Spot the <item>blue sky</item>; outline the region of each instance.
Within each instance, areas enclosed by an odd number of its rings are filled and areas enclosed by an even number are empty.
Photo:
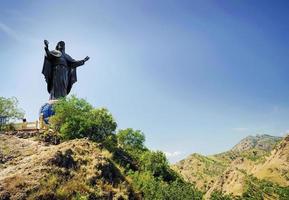
[[[289,34],[289,1],[246,0],[240,1],[184,1],[157,0],[123,1],[55,1],[18,1],[0,1],[0,57],[1,61],[0,96],[10,97],[15,96],[19,99],[20,105],[26,112],[27,120],[32,121],[37,120],[39,107],[48,100],[49,96],[46,90],[46,84],[41,72],[44,53],[42,40],[47,39],[52,50],[58,41],[62,40],[66,42],[67,53],[76,59],[82,59],[87,55],[91,57],[88,63],[78,69],[78,81],[71,91],[79,97],[85,98],[96,107],[107,107],[115,117],[119,128],[131,127],[142,130],[146,136],[146,143],[150,148],[166,151],[171,162],[181,159],[193,152],[208,154],[218,153],[229,149],[242,138],[250,134],[259,134],[284,135],[289,128]]]

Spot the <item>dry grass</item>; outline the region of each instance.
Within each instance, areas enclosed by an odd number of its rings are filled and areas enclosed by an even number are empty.
[[[8,193],[12,199],[19,199],[23,198],[30,199],[72,199],[77,197],[79,199],[91,196],[99,198],[120,198],[127,199],[129,195],[133,195],[131,189],[130,184],[122,174],[123,169],[115,164],[111,159],[111,154],[107,151],[99,149],[98,145],[85,139],[80,139],[64,142],[58,145],[47,145],[33,139],[23,139],[9,135],[0,135],[0,152],[5,151],[8,155],[12,155],[11,159],[1,165],[0,178],[0,196]]]
[[[269,180],[282,186],[289,186],[289,136],[287,136],[271,153],[266,159],[266,161],[262,164],[256,166],[252,171],[252,172],[256,178]]]

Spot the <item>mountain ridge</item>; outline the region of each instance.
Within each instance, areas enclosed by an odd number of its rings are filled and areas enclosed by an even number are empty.
[[[244,138],[231,149],[233,151],[243,151],[248,150],[254,148],[263,149],[261,150],[271,151],[274,146],[274,144],[282,139],[284,137],[277,136],[273,136],[266,134],[259,134],[255,135],[250,135]]]
[[[184,179],[190,182],[195,183],[197,187],[205,193],[205,199],[210,199],[210,196],[215,192],[220,192],[226,195],[230,195],[240,197],[246,193],[248,189],[246,185],[250,184],[251,176],[260,180],[271,182],[281,187],[289,187],[289,176],[288,172],[289,168],[289,136],[284,137],[272,136],[264,133],[263,135],[249,136],[243,139],[230,150],[222,153],[206,156],[198,155],[202,157],[203,163],[193,154],[173,165],[173,168],[179,173],[183,175]],[[202,173],[203,176],[199,176],[196,172],[203,172],[213,168],[215,173],[211,174]],[[215,160],[215,163],[203,162],[207,159]],[[221,165],[217,163],[223,163]]]

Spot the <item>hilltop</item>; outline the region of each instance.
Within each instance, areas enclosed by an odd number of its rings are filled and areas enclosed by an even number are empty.
[[[282,137],[267,135],[269,134],[262,134],[264,135],[249,136],[243,139],[237,144],[232,148],[232,151],[240,152],[245,151],[252,149],[256,149],[263,150],[267,152],[272,150],[278,141],[279,142],[282,138]]]

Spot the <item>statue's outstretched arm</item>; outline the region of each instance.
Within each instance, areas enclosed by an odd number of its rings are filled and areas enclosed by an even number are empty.
[[[48,46],[49,42],[46,40],[44,40],[45,47],[44,48],[46,53],[46,57],[49,59],[51,59],[51,57],[52,57],[50,52],[48,48]]]
[[[71,63],[70,67],[71,65],[71,68],[76,68],[85,64],[85,63],[89,58],[90,57],[86,57],[85,59],[77,61],[72,58],[68,55],[67,56],[67,60]]]
[[[84,60],[80,60],[78,61],[70,62],[72,63],[71,66],[72,68],[76,68],[80,66],[84,65],[85,61],[84,63]]]

